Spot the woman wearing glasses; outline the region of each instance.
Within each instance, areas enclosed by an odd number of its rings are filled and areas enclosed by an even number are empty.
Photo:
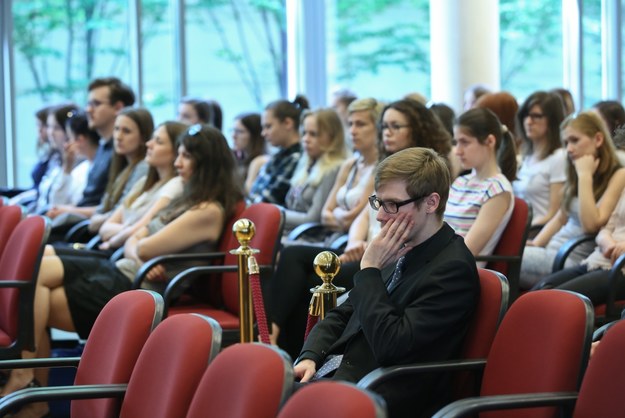
[[[124,258],[115,263],[102,259],[80,257],[76,259],[52,256],[43,258],[35,293],[35,341],[37,352],[23,351],[22,358],[49,357],[49,342],[46,330],[48,326],[76,332],[83,338],[87,337],[97,316],[106,303],[115,295],[130,289],[136,272],[145,261],[164,254],[204,252],[214,249],[221,235],[225,221],[233,215],[236,205],[243,200],[243,193],[236,179],[234,158],[226,140],[217,129],[206,126],[195,125],[179,138],[178,155],[175,166],[184,184],[183,194],[175,199],[154,218],[147,227],[143,227],[126,241]],[[12,373],[0,396],[4,396],[24,387],[38,386],[32,369],[15,369]],[[167,269],[157,266],[148,273],[147,282],[163,289],[168,280],[187,264],[170,270],[169,264]],[[44,402],[27,406],[30,416],[45,416],[48,407]]]
[[[460,235],[464,237],[466,245],[474,255],[490,255],[498,241],[511,216],[514,205],[514,198],[510,181],[515,178],[516,166],[514,140],[507,128],[503,126],[493,112],[485,108],[474,108],[460,115],[454,129],[454,136],[456,141],[455,154],[459,159],[463,168],[472,170],[469,174],[456,178],[452,184],[444,216],[444,220]],[[501,160],[508,163],[499,165]]]
[[[531,204],[533,211],[532,225],[544,225],[555,215],[558,210],[566,177],[565,172],[566,153],[561,144],[560,137],[560,125],[564,118],[564,109],[562,100],[558,94],[539,91],[529,96],[522,105],[517,115],[517,122],[518,134],[522,139],[522,161],[517,176],[518,180],[514,181],[513,186],[515,194]]]
[[[272,342],[276,343],[295,358],[301,349],[305,332],[308,307],[311,295],[309,289],[321,283],[313,268],[313,260],[324,248],[312,246],[290,246],[281,252],[279,263],[271,283],[271,298],[267,308],[272,324]],[[379,136],[381,154],[385,157],[406,148],[417,146],[431,148],[444,156],[448,156],[451,150],[451,137],[434,114],[422,104],[410,99],[403,99],[387,105],[382,112]],[[359,270],[360,260],[369,239],[379,231],[380,225],[375,219],[376,212],[366,205],[350,226],[348,243],[340,257],[342,263],[341,269],[334,280],[335,284],[349,289],[353,286],[352,281],[353,274]]]

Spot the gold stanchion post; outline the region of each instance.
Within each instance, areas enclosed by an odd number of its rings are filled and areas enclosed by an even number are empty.
[[[332,282],[334,278],[340,269],[340,261],[338,256],[334,253],[330,251],[323,251],[316,256],[313,262],[315,272],[321,279],[324,283],[309,290],[313,293],[309,309],[309,314],[320,318],[321,320],[324,319],[328,311],[336,306],[337,302],[337,294],[345,292],[345,288],[335,286]]]
[[[255,234],[255,226],[253,222],[244,218],[237,221],[233,226],[233,232],[240,245],[240,247],[229,252],[238,256],[239,301],[240,305],[240,343],[247,343],[253,341],[253,324],[254,320],[251,287],[250,289],[249,278],[248,259],[254,254],[260,251],[249,247],[249,243]]]

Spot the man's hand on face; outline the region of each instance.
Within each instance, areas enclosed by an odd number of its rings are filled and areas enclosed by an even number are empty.
[[[401,213],[393,219],[388,220],[377,235],[372,239],[364,253],[361,262],[361,269],[369,267],[373,267],[381,269],[391,263],[393,263],[406,254],[414,247],[406,244],[410,236],[415,223],[411,218],[410,214]]]

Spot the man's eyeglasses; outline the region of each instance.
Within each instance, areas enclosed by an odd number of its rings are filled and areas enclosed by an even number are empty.
[[[541,119],[545,118],[545,115],[540,113],[529,113],[525,116],[533,121],[541,120]]]
[[[411,125],[405,124],[404,125],[393,123],[390,124],[384,123],[378,126],[381,132],[388,130],[392,133],[396,133],[397,132],[403,128],[407,128]]]
[[[390,201],[384,201],[380,199],[375,195],[373,195],[368,198],[371,208],[377,211],[381,208],[388,214],[394,214],[398,213],[400,207],[417,201],[427,196],[421,196],[398,202]]]
[[[87,106],[90,107],[96,108],[104,104],[109,104],[109,103],[94,99],[87,102]]]

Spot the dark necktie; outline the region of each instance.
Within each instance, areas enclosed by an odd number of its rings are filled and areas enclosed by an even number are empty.
[[[389,281],[387,287],[387,291],[390,293],[397,285],[401,279],[401,278],[403,271],[405,260],[405,256],[401,256],[403,257],[400,257],[397,263],[392,277]]]

